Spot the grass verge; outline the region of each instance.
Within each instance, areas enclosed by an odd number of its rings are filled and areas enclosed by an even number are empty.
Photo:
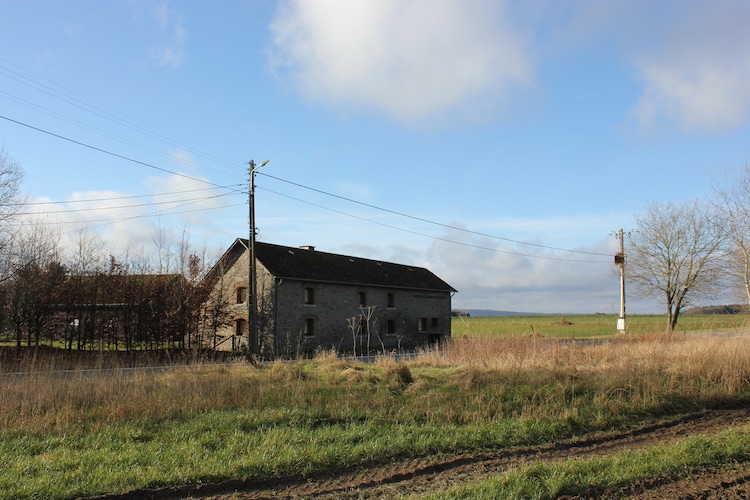
[[[453,338],[472,337],[501,338],[523,337],[564,338],[605,338],[617,335],[616,324],[618,314],[592,314],[586,315],[488,316],[464,317],[453,317],[452,322]],[[740,330],[748,327],[748,316],[744,314],[731,314],[697,315],[682,315],[675,331],[679,334],[726,330]],[[628,335],[640,335],[665,332],[667,322],[666,315],[629,315],[627,323]]]
[[[750,338],[695,338],[679,336],[622,339],[605,343],[550,342],[537,339],[460,339],[403,364],[386,357],[369,365],[326,356],[314,360],[264,365],[195,365],[164,373],[53,374],[36,372],[4,380],[0,388],[0,498],[39,498],[62,499],[252,476],[268,478],[291,474],[308,474],[345,467],[362,466],[397,457],[411,457],[552,443],[616,428],[624,429],[681,413],[725,405],[746,404],[750,399]]]

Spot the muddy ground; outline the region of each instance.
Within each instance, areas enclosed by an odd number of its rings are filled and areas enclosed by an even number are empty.
[[[101,498],[129,500],[138,499],[198,498],[215,500],[280,499],[394,499],[404,495],[440,491],[455,485],[490,478],[510,468],[535,461],[553,461],[615,454],[623,450],[645,448],[697,434],[710,435],[731,427],[750,423],[750,408],[705,411],[621,433],[514,450],[487,450],[480,453],[448,455],[416,459],[404,458],[365,467],[337,470],[315,477],[290,476],[279,478],[247,478],[197,486],[141,491]],[[689,499],[750,499],[750,460],[728,469],[705,471],[687,478],[674,476],[649,478],[634,484],[624,484],[605,492],[595,492],[573,498]]]

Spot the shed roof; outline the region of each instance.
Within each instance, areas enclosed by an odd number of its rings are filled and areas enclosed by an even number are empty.
[[[256,259],[275,277],[305,281],[415,289],[429,291],[457,292],[454,288],[425,268],[319,251],[308,247],[300,248],[284,246],[255,241]],[[233,246],[239,245],[245,249],[248,244],[248,239],[238,239]]]

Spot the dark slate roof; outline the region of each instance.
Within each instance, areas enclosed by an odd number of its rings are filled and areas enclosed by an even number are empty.
[[[455,289],[431,272],[424,268],[318,251],[310,249],[289,247],[256,241],[255,246],[256,259],[275,277],[305,281],[415,289],[422,290],[456,292]],[[244,248],[248,243],[246,239],[238,239]]]

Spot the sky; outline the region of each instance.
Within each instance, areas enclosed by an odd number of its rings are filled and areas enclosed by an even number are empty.
[[[6,1],[0,21],[0,146],[25,170],[26,212],[57,228],[69,243],[94,230],[106,253],[152,252],[157,233],[176,241],[187,234],[191,244],[217,256],[237,237],[248,237],[249,161],[269,163],[255,171],[255,210],[259,241],[292,246],[313,245],[318,250],[426,267],[454,287],[453,308],[534,312],[619,314],[620,286],[613,258],[620,245],[615,232],[635,230],[634,219],[651,202],[678,202],[711,196],[713,184],[734,176],[748,161],[750,122],[750,3],[740,0],[662,2],[631,0],[322,0],[205,2],[156,0]],[[628,295],[628,313],[662,312],[663,303]]]

